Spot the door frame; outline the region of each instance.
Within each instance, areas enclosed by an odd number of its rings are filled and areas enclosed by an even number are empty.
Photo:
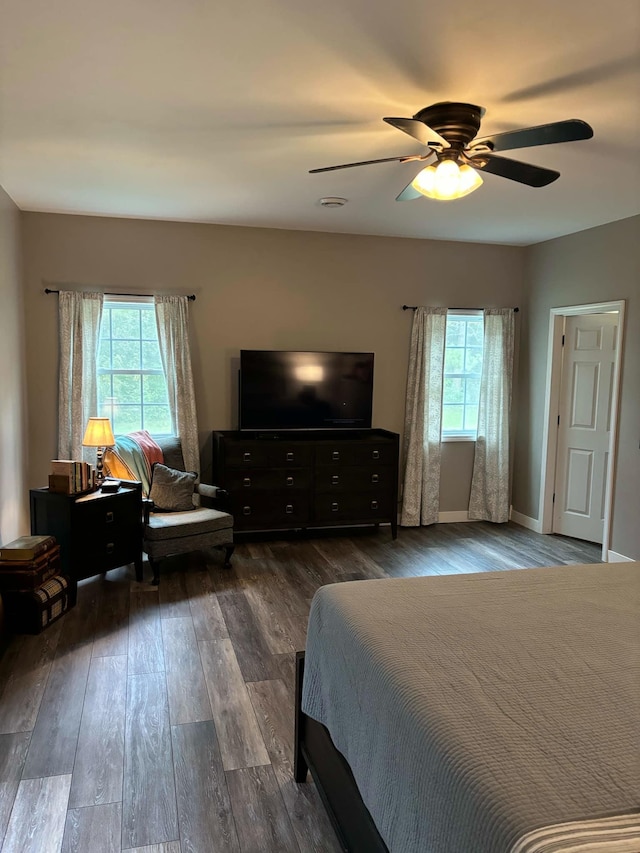
[[[540,532],[546,534],[553,533],[553,497],[555,485],[558,429],[557,420],[559,414],[562,366],[562,336],[565,317],[601,313],[618,312],[618,340],[616,350],[612,394],[611,425],[609,443],[609,461],[607,473],[602,551],[602,560],[607,562],[611,532],[611,512],[618,440],[618,414],[626,299],[606,302],[550,308],[546,380],[544,425],[542,449],[542,472],[539,507]]]

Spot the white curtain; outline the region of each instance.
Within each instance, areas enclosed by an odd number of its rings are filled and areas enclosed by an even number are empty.
[[[103,294],[68,291],[59,291],[60,358],[59,377],[58,446],[58,458],[90,461],[95,462],[95,449],[82,447],[82,440],[89,416],[97,416],[97,355],[103,304]]]
[[[440,474],[442,396],[447,309],[418,307],[415,311],[412,326],[406,400],[404,440],[404,469],[401,526],[415,526],[432,524],[438,522]]]
[[[510,417],[512,390],[514,340],[514,309],[484,309],[484,347],[477,435],[469,508],[469,519],[505,522],[509,519],[510,498],[509,494],[510,476],[509,468],[510,454]]]
[[[154,300],[159,344],[162,361],[167,384],[173,433],[181,439],[183,456],[186,470],[200,473],[200,459],[197,420],[188,331],[188,296],[155,296]]]

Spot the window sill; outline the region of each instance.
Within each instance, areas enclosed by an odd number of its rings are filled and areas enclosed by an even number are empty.
[[[441,443],[460,442],[475,442],[477,437],[469,435],[447,435],[441,437]]]

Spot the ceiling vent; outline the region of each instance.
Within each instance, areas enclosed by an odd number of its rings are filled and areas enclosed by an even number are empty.
[[[341,207],[345,205],[348,199],[337,197],[326,197],[320,199],[319,202],[322,207],[329,208],[336,208]]]

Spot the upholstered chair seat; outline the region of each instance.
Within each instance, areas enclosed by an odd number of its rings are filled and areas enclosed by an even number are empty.
[[[184,537],[202,536],[228,530],[232,525],[228,513],[202,507],[189,511],[184,511],[165,513],[155,511],[151,512],[145,535],[147,540],[158,543]]]

